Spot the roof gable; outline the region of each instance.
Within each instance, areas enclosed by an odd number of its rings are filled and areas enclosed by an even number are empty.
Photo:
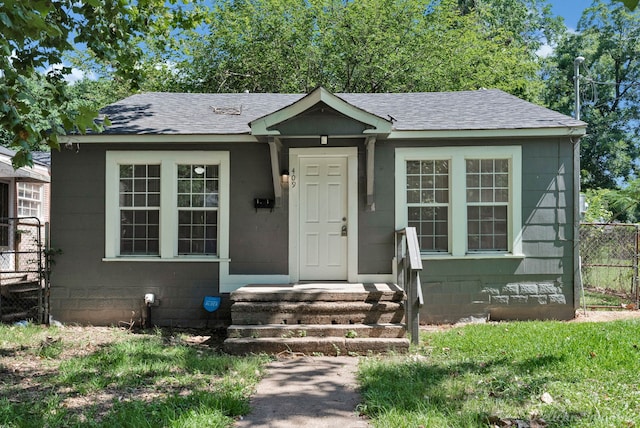
[[[280,135],[277,125],[284,123],[304,114],[320,104],[324,104],[334,111],[353,120],[361,123],[365,125],[364,134],[389,134],[392,129],[392,122],[362,109],[345,101],[341,98],[321,87],[319,87],[307,95],[287,106],[260,118],[254,120],[249,123],[252,134],[257,136]]]

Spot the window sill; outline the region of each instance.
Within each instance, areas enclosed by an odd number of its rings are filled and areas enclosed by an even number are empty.
[[[170,263],[179,262],[214,262],[212,263],[230,262],[231,260],[227,258],[209,257],[202,257],[196,256],[192,257],[186,256],[181,257],[167,258],[144,256],[135,257],[133,256],[125,256],[121,257],[110,257],[101,259],[104,262],[172,262]]]
[[[435,254],[421,253],[421,260],[464,260],[487,259],[524,259],[525,255],[521,254],[501,253],[492,254],[488,253],[476,254],[467,254],[459,256],[455,256],[450,254]]]

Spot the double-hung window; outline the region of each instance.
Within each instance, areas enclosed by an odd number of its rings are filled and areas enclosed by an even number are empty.
[[[42,207],[43,185],[38,183],[24,182],[18,182],[17,184],[18,198],[17,203],[18,217],[32,217],[41,218],[42,212]]]
[[[521,219],[521,146],[402,148],[396,149],[396,228],[415,227],[423,255],[484,256],[521,253],[520,237]]]
[[[225,257],[228,250],[228,240],[229,156],[227,152],[109,151],[106,156],[106,237],[105,258],[154,258],[171,259],[216,258]]]

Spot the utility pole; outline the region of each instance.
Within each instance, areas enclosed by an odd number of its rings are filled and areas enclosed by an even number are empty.
[[[575,102],[574,115],[576,120],[580,120],[580,102],[579,85],[580,87],[579,79],[580,75],[579,72],[579,68],[580,64],[584,62],[585,58],[581,56],[577,56],[574,61],[574,82],[575,98]]]

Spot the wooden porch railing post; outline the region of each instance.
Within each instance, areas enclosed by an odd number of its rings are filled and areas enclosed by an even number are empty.
[[[409,330],[411,337],[411,343],[415,345],[419,345],[419,302],[417,294],[418,278],[419,272],[411,269],[410,274],[410,284],[409,288],[411,297],[408,301],[408,311],[407,315],[410,319],[409,323]]]
[[[416,230],[411,226],[396,232],[396,238],[397,274],[398,285],[405,291],[406,297],[405,320],[412,344],[419,344],[419,310],[423,303],[422,293],[419,275],[422,268],[422,263]]]

